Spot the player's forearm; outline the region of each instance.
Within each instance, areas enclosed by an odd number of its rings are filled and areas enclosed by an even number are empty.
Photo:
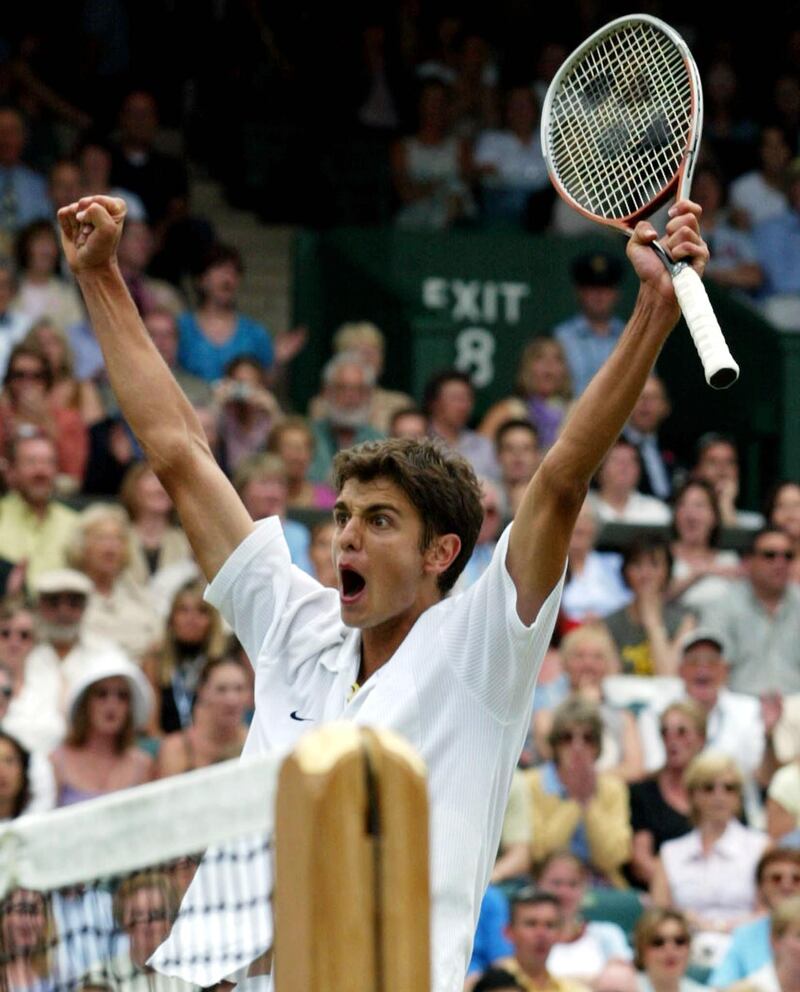
[[[579,485],[588,486],[600,463],[627,421],[661,349],[677,319],[676,309],[643,286],[631,317],[614,351],[594,377],[585,391],[575,404],[558,440],[546,457],[543,467],[550,461],[549,469]]]
[[[139,440],[154,468],[173,457],[175,442],[188,442],[193,437],[203,439],[202,428],[191,406],[152,342],[141,320],[117,267],[110,266],[79,273],[77,277],[95,334],[101,346],[110,382],[124,416]]]

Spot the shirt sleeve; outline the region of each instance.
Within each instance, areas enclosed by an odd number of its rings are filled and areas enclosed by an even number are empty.
[[[206,590],[205,599],[217,608],[236,634],[255,666],[282,657],[290,667],[308,657],[317,656],[321,649],[342,642],[344,635],[336,590],[326,588],[292,564],[278,517],[271,517],[259,523],[229,557]],[[266,643],[268,650],[261,652]]]
[[[441,634],[454,671],[468,689],[496,718],[505,723],[515,720],[523,710],[530,710],[533,687],[556,622],[564,580],[564,572],[549,594],[532,625],[525,625],[517,613],[517,590],[506,566],[510,524],[501,535],[491,561],[481,577],[465,592],[457,596]]]

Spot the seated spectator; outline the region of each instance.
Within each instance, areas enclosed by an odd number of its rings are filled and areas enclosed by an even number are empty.
[[[800,985],[800,950],[797,945],[800,934],[800,896],[793,896],[785,901],[772,912],[770,926],[771,960],[730,987],[734,992],[743,992],[748,989],[758,992],[796,992]]]
[[[765,515],[769,525],[783,530],[791,539],[795,553],[795,557],[791,564],[790,571],[791,581],[800,583],[800,484],[792,481],[785,481],[777,484],[770,493],[767,502]]]
[[[712,255],[704,273],[721,286],[744,292],[753,292],[760,287],[763,277],[754,244],[746,232],[736,228],[730,221],[725,205],[725,189],[722,176],[714,166],[704,163],[696,170],[692,185],[693,198],[703,208],[703,233]]]
[[[555,976],[574,978],[589,984],[597,978],[609,961],[618,960],[628,962],[632,960],[632,954],[623,930],[616,923],[600,921],[585,921],[581,914],[581,907],[587,891],[588,872],[583,862],[573,854],[566,852],[555,852],[537,869],[536,880],[538,890],[554,894],[560,901],[563,920],[559,942],[552,948],[547,963],[549,972]]]
[[[569,632],[563,639],[560,645],[562,668],[567,678],[567,692],[574,697],[581,697],[598,707],[602,722],[602,737],[600,753],[597,763],[597,770],[613,772],[626,781],[635,781],[641,777],[644,769],[641,744],[634,716],[629,710],[611,705],[603,699],[603,678],[619,670],[619,658],[606,630],[595,624],[586,624]],[[533,723],[537,751],[541,759],[552,758],[550,743],[555,710],[538,708],[534,714]]]
[[[310,533],[309,557],[311,561],[314,577],[324,586],[331,588],[338,588],[338,575],[333,561],[332,544],[335,527],[331,520],[322,520],[312,526]]]
[[[43,352],[24,341],[12,349],[0,399],[0,448],[5,447],[13,436],[41,434],[51,437],[56,447],[60,490],[72,494],[81,486],[87,461],[89,443],[87,428],[78,410],[57,405],[57,399],[52,396],[53,380],[49,364]]]
[[[691,700],[701,708],[707,719],[706,746],[715,753],[727,755],[736,762],[745,779],[745,804],[749,815],[753,816],[760,812],[761,805],[756,783],[766,784],[771,773],[772,757],[766,748],[767,730],[771,730],[779,712],[753,696],[731,691],[727,688],[728,668],[726,661],[726,646],[721,636],[710,628],[698,628],[685,635],[679,647],[680,661],[678,672],[682,681],[679,699]],[[639,715],[639,725],[645,752],[645,762],[648,770],[660,767],[665,759],[665,743],[658,731],[658,705],[644,708]],[[660,705],[664,705],[675,698],[670,690],[665,690]]]
[[[757,225],[752,233],[756,254],[764,275],[763,290],[765,298],[763,302],[765,315],[777,326],[784,329],[793,330],[800,328],[800,278],[797,271],[800,264],[800,159],[794,159],[787,172],[787,204],[781,212]]]
[[[722,526],[750,529],[757,529],[763,525],[764,521],[761,514],[739,509],[736,505],[739,495],[739,463],[736,445],[731,437],[715,432],[707,432],[696,443],[696,462],[692,472],[692,478],[698,478],[710,483],[714,490],[718,500]]]
[[[155,249],[155,244],[152,230],[144,220],[134,220],[126,216],[122,234],[118,249],[118,258],[120,270],[129,292],[139,312],[143,316],[155,309],[165,309],[176,318],[186,310],[185,300],[172,284],[163,280],[154,278],[147,274]]]
[[[0,742],[5,735],[11,743],[4,748],[0,746],[0,783],[7,803],[9,790],[18,800],[11,803],[12,809],[16,807],[24,794],[24,802],[15,816],[22,812],[29,813],[51,810],[55,801],[51,771],[46,751],[31,752],[4,729],[12,698],[18,697],[21,687],[16,685],[12,669],[0,661]],[[9,618],[2,614],[13,614],[14,607],[2,606],[0,610],[0,638]],[[24,783],[20,786],[18,772],[21,768],[23,773]],[[7,818],[12,814],[4,813],[0,818]],[[28,614],[28,624],[32,620]]]
[[[473,155],[472,169],[481,181],[481,215],[489,222],[504,221],[522,225],[529,221],[529,208],[532,195],[551,188],[542,152],[538,122],[539,112],[534,94],[528,86],[517,86],[509,89],[505,97],[505,129],[485,131],[478,137]]]
[[[218,244],[208,252],[197,275],[196,290],[199,304],[196,310],[184,312],[178,319],[179,337],[178,364],[191,373],[209,382],[221,379],[229,362],[242,355],[254,356],[266,370],[271,369],[276,359],[272,338],[268,330],[252,319],[238,312],[237,297],[245,266],[236,248]]]
[[[55,230],[50,221],[41,220],[33,223],[19,233],[15,249],[18,277],[17,292],[12,304],[15,310],[23,314],[32,322],[47,317],[64,330],[84,318],[81,299],[75,286],[64,281],[58,273],[60,249]]]
[[[479,480],[481,487],[481,501],[483,512],[483,521],[472,553],[455,587],[456,591],[462,591],[479,579],[491,561],[501,529],[502,517],[500,506],[500,493],[497,486],[488,479]]]
[[[214,387],[214,401],[219,411],[218,420],[219,439],[223,467],[227,473],[233,474],[243,458],[263,451],[272,428],[282,419],[283,414],[275,395],[267,389],[264,369],[254,357],[242,355],[227,363],[224,378]]]
[[[514,517],[529,483],[539,465],[542,455],[540,451],[535,427],[527,420],[508,420],[500,426],[495,437],[496,456],[500,469],[505,511],[504,516]]]
[[[16,818],[26,811],[31,797],[31,790],[29,774],[30,754],[14,737],[0,729],[0,821],[5,822]]]
[[[42,434],[31,436],[11,436],[8,447],[9,457],[6,476],[9,492],[0,499],[0,557],[24,567],[26,584],[30,587],[43,572],[62,567],[66,562],[66,549],[78,518],[77,513],[53,499],[58,468],[56,443],[51,436]]]
[[[572,266],[573,279],[579,304],[579,313],[553,328],[553,336],[561,345],[566,355],[574,396],[580,396],[594,375],[612,352],[625,324],[614,312],[619,301],[619,284],[622,274],[622,268],[617,258],[604,252],[580,256]]]
[[[333,336],[332,345],[334,355],[344,352],[359,354],[363,364],[372,369],[375,383],[372,390],[370,411],[368,421],[369,425],[383,434],[388,433],[392,416],[398,411],[413,406],[413,399],[405,393],[384,388],[377,384],[384,371],[385,355],[385,336],[373,323],[366,321],[344,323]],[[326,414],[326,401],[324,395],[318,395],[311,400],[308,407],[309,417],[313,420],[324,419]]]
[[[68,561],[71,567],[84,573],[92,582],[84,623],[87,632],[111,640],[138,662],[161,641],[163,624],[149,591],[135,583],[128,571],[131,528],[125,511],[121,507],[98,503],[90,506],[81,513],[67,551]]]
[[[499,427],[508,420],[527,419],[536,429],[541,449],[545,451],[553,444],[561,427],[571,395],[571,389],[568,366],[564,350],[559,342],[551,338],[542,336],[535,339],[525,346],[520,359],[515,384],[516,395],[500,400],[492,406],[481,421],[479,433],[493,440]]]
[[[269,516],[279,517],[292,562],[308,574],[313,574],[308,554],[310,539],[309,531],[304,525],[286,517],[288,488],[286,471],[282,461],[277,455],[261,454],[246,457],[240,464],[233,479],[233,485],[253,520],[260,521]]]
[[[789,569],[794,557],[793,544],[783,531],[766,528],[755,534],[745,557],[746,577],[732,584],[726,595],[708,605],[701,615],[702,624],[722,635],[727,646],[727,660],[729,664],[729,687],[735,691],[756,695],[767,693],[794,693],[800,691],[800,589],[789,582]]]
[[[94,383],[89,380],[80,381],[74,377],[74,358],[67,334],[47,317],[34,322],[27,335],[25,341],[42,352],[48,363],[53,381],[50,393],[50,404],[54,409],[62,408],[76,410],[86,426],[90,427],[105,417],[105,410],[98,390]]]
[[[587,992],[588,986],[575,980],[557,977],[549,972],[547,964],[550,952],[560,938],[563,916],[559,899],[551,894],[526,888],[519,891],[511,901],[509,925],[507,929],[507,936],[514,948],[513,955],[496,962],[497,966],[513,975],[525,992],[542,992],[547,989],[553,992]]]
[[[7,992],[29,992],[33,990],[55,988],[58,983],[55,962],[55,949],[59,940],[50,899],[44,894],[27,889],[15,888],[0,902],[0,981]]]
[[[600,521],[605,522],[634,524],[644,526],[656,526],[670,523],[671,513],[666,504],[654,497],[643,495],[638,489],[641,473],[640,457],[636,446],[621,436],[614,444],[606,456],[597,473],[597,488],[590,496]]]
[[[649,909],[640,918],[637,924],[634,938],[636,966],[639,970],[638,987],[639,992],[701,992],[707,987],[687,976],[690,960],[691,933],[687,917],[682,912],[666,907]]]
[[[769,124],[762,127],[759,148],[759,167],[740,176],[731,183],[729,200],[731,210],[738,226],[751,229],[781,213],[787,207],[784,189],[785,172],[791,158],[791,143],[782,128]]]
[[[618,554],[595,551],[595,544],[598,528],[597,516],[591,503],[588,499],[579,513],[571,538],[568,552],[567,575],[561,606],[564,617],[571,625],[604,617],[618,609],[631,600],[631,595],[625,586],[620,573],[621,558]]]
[[[765,834],[742,825],[738,818],[742,808],[742,775],[733,758],[708,752],[696,757],[687,770],[685,779],[690,799],[691,818],[696,826],[688,835],[663,843],[655,868],[650,889],[654,905],[664,908],[677,908],[686,914],[693,933],[693,958],[710,966],[716,965],[723,957],[730,943],[730,934],[735,927],[753,918],[756,911],[755,867],[770,842]]]
[[[769,783],[766,806],[767,814],[767,829],[771,838],[778,843],[789,834],[795,832],[800,826],[800,759],[795,758],[792,762],[778,769]]]
[[[490,883],[481,902],[480,911],[473,944],[472,953],[467,972],[466,991],[472,987],[474,979],[486,975],[494,962],[513,953],[513,946],[505,935],[509,922],[509,909],[507,899],[501,890]],[[511,988],[519,988],[515,981]]]
[[[156,695],[150,731],[153,735],[168,734],[189,726],[200,672],[208,662],[222,656],[225,642],[221,619],[217,611],[203,599],[205,582],[198,581],[185,584],[173,598],[167,619],[163,644],[160,650],[148,656],[142,667],[149,679]]]
[[[567,849],[587,863],[593,878],[616,887],[625,887],[621,869],[631,856],[631,836],[627,790],[621,779],[612,773],[596,771],[595,764],[600,753],[602,737],[602,720],[596,706],[577,698],[570,698],[555,710],[549,742],[554,758],[539,768],[524,771],[531,797],[532,821],[531,851],[535,866],[556,850]]]
[[[357,353],[342,352],[330,359],[323,368],[322,373],[324,408],[324,418],[312,422],[315,444],[314,459],[308,473],[310,481],[327,484],[330,480],[333,458],[337,452],[365,441],[382,439],[383,435],[372,427],[369,422],[375,378],[373,370],[362,363]]]
[[[266,450],[279,456],[282,460],[286,469],[288,490],[286,505],[290,508],[332,509],[337,496],[332,488],[322,483],[311,482],[308,477],[315,451],[315,440],[314,433],[306,419],[298,416],[291,416],[285,418],[273,427],[268,438]]]
[[[406,437],[420,440],[428,436],[429,430],[428,418],[423,411],[411,406],[396,411],[391,418],[388,431],[388,436],[393,438]]]
[[[423,404],[429,423],[430,434],[438,438],[469,461],[478,477],[497,480],[500,475],[493,444],[490,440],[467,427],[473,412],[475,401],[475,391],[471,381],[466,374],[453,369],[440,372],[429,379],[425,386]]]
[[[160,570],[176,563],[194,559],[184,531],[174,523],[174,507],[172,501],[158,478],[147,463],[140,461],[131,466],[125,476],[120,491],[120,500],[130,519],[130,558],[128,572],[133,581],[144,587]]]
[[[36,633],[33,614],[23,603],[8,599],[0,605],[0,663],[3,667],[10,691],[6,698],[10,701],[18,696],[24,683],[26,658],[36,643]]]
[[[671,413],[671,406],[664,383],[658,375],[651,373],[648,377],[626,425],[623,429],[622,436],[636,447],[640,457],[642,470],[638,488],[644,495],[652,495],[663,501],[668,500],[672,493],[673,484],[672,477],[676,467],[674,453],[662,447],[658,433],[661,426]]]
[[[409,229],[445,229],[460,219],[474,215],[474,202],[465,178],[467,164],[465,142],[451,134],[452,95],[450,89],[440,81],[430,80],[422,85],[419,96],[417,129],[414,135],[401,138],[392,146],[391,165],[394,188],[401,205],[394,220],[399,227]]]
[[[669,597],[687,608],[700,612],[704,607],[725,596],[732,580],[739,578],[742,574],[738,556],[735,551],[718,549],[722,522],[720,509],[714,487],[706,480],[691,478],[676,493],[673,509],[673,539],[670,547],[672,558]]]
[[[99,194],[124,199],[126,206],[126,225],[132,222],[147,222],[148,218],[144,205],[140,197],[131,191],[118,186],[112,186],[110,181],[112,165],[112,148],[96,135],[91,135],[83,141],[78,152],[81,188],[80,196]]]
[[[707,723],[705,713],[693,699],[671,702],[660,715],[659,728],[664,747],[664,761],[660,768],[649,777],[630,786],[631,825],[633,832],[632,854],[629,873],[635,885],[647,889],[651,884],[660,848],[664,842],[683,836],[691,831],[689,794],[684,779],[689,764],[705,748]]]
[[[531,831],[531,816],[529,791],[523,775],[519,768],[514,771],[504,817],[500,845],[490,880],[493,885],[512,880],[528,877],[531,865],[530,843]]]
[[[659,537],[640,535],[627,545],[623,554],[622,577],[633,595],[632,602],[604,618],[606,625],[621,659],[623,673],[638,675],[673,675],[677,670],[679,659],[678,647],[682,637],[697,624],[695,618],[685,607],[665,602],[672,561],[669,546]]]
[[[167,939],[178,912],[179,900],[171,876],[165,871],[149,870],[130,875],[122,881],[114,894],[113,906],[115,933],[123,935],[125,939],[114,942],[114,957],[98,962],[81,980],[78,988],[85,990],[101,988],[107,992],[138,992],[151,988],[156,992],[191,992],[195,987],[181,979],[158,974],[147,964],[153,953]]]
[[[18,231],[35,221],[49,219],[51,209],[45,179],[23,163],[22,158],[26,143],[25,123],[21,114],[14,108],[7,106],[0,109],[0,188],[2,192],[3,207],[0,211],[0,254],[8,255]]]
[[[72,683],[67,701],[68,728],[64,743],[50,755],[55,779],[58,808],[147,782],[152,776],[153,762],[149,755],[135,745],[135,733],[150,721],[153,694],[139,667],[113,653],[107,656],[97,655],[89,666]]]
[[[207,660],[198,674],[191,722],[164,739],[159,750],[157,765],[157,777],[162,778],[239,757],[247,735],[247,727],[244,720],[249,694],[249,677],[243,663],[232,656]]]
[[[771,962],[772,956],[770,937],[770,914],[786,901],[800,896],[800,850],[779,847],[768,850],[759,861],[756,871],[756,879],[760,906],[766,911],[756,919],[737,928],[733,932],[731,944],[725,956],[709,977],[709,984],[715,988],[723,989],[735,982],[740,981]]]
[[[26,314],[20,312],[14,308],[13,303],[17,288],[16,276],[11,262],[0,255],[0,376],[4,376],[7,368],[9,358],[12,348],[24,338],[30,328],[31,320]]]

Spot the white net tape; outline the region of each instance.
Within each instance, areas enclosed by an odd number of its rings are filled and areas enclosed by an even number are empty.
[[[688,147],[693,127],[692,79],[682,54],[671,39],[656,26],[647,22],[634,22],[620,26],[598,40],[563,77],[552,101],[548,132],[549,156],[553,172],[568,195],[583,209],[601,218],[621,220],[646,209],[674,180]]]

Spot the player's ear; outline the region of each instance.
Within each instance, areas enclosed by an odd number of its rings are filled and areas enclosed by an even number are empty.
[[[455,533],[435,536],[424,554],[425,562],[425,570],[430,574],[439,575],[447,571],[461,550],[461,540]]]

